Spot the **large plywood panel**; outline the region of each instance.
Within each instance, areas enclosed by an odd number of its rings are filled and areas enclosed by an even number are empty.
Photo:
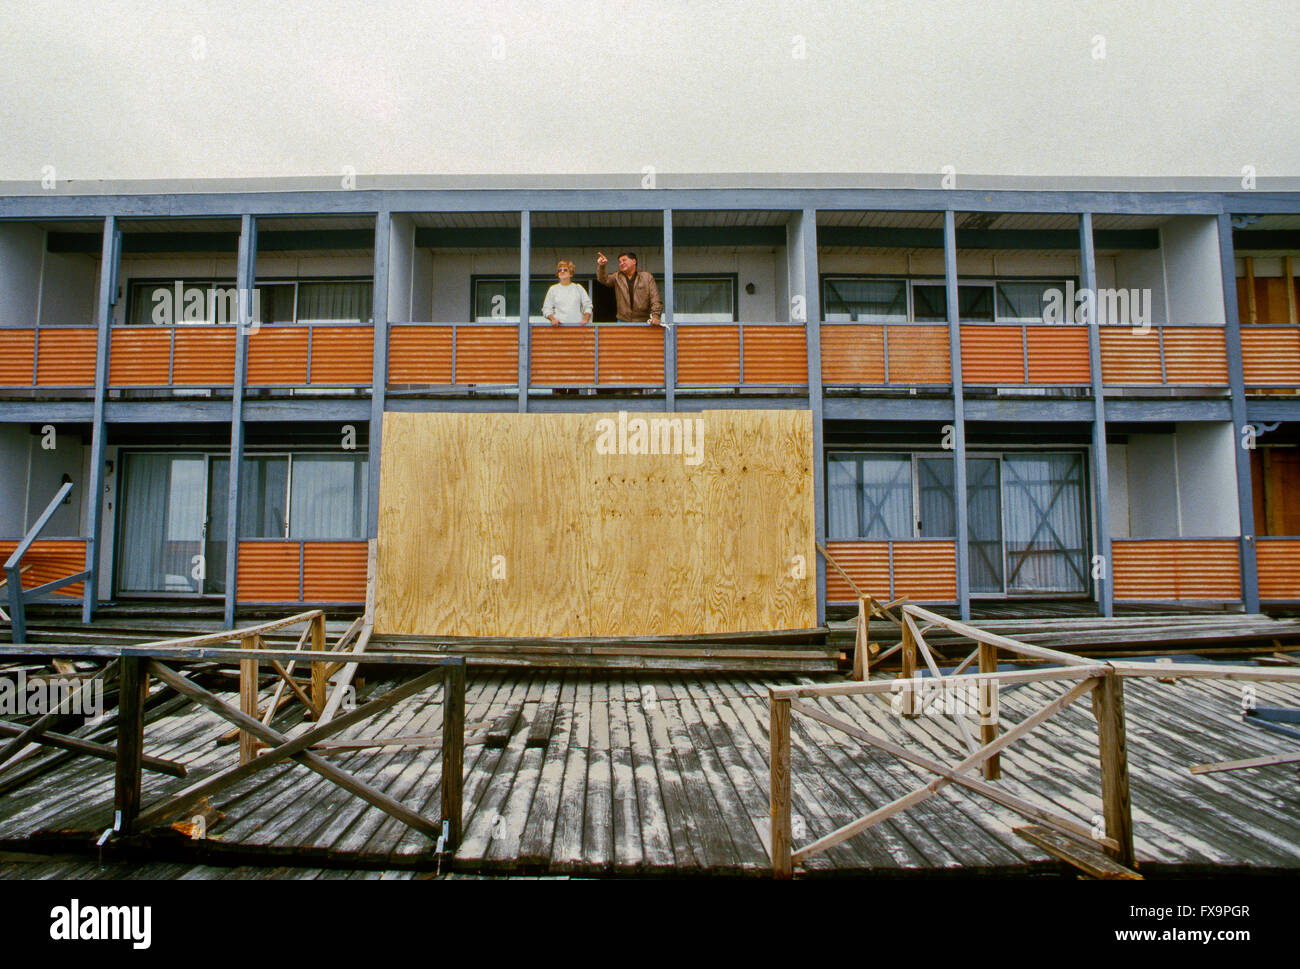
[[[383,634],[475,636],[611,636],[703,634],[805,628],[816,624],[811,419],[809,412],[756,410],[671,414],[505,414],[389,413],[385,415],[376,578],[375,628]],[[692,442],[704,430],[697,464],[682,453],[636,453],[636,419],[668,421],[666,441],[691,420]],[[604,453],[597,445],[605,429],[611,429],[615,453]]]

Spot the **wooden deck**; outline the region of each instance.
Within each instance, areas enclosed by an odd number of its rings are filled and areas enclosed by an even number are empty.
[[[477,671],[470,673],[466,721],[486,721],[517,705],[524,711],[503,749],[474,744],[466,749],[465,838],[447,868],[455,872],[574,875],[768,875],[768,686],[810,679],[569,671]],[[1141,678],[1125,682],[1135,843],[1139,862],[1149,872],[1300,869],[1300,776],[1293,765],[1193,777],[1188,765],[1293,751],[1294,741],[1241,723],[1241,684],[1188,679],[1169,685]],[[222,793],[213,803],[226,817],[210,826],[207,841],[150,839],[174,878],[205,862],[321,868],[433,869],[434,845],[424,837],[297,765],[280,765]],[[1058,872],[1061,864],[1012,833],[1021,817],[951,785],[931,799],[810,860],[807,875],[897,875]],[[934,778],[796,714],[792,730],[795,845],[802,845]],[[12,851],[84,847],[111,825],[112,764],[82,757],[69,761],[33,783],[0,797],[0,843]],[[1002,754],[1003,788],[1088,825],[1100,811],[1096,727],[1085,702],[1072,706]],[[191,772],[184,781],[145,772],[144,804],[235,762],[236,747],[214,744],[229,725],[192,706],[146,726],[146,753],[182,761]],[[386,748],[330,755],[343,768],[434,819],[439,811],[440,755],[436,749]],[[880,698],[836,697],[816,701],[837,714],[951,764],[965,751],[952,717],[927,716],[904,722]],[[410,699],[342,735],[405,736],[430,732],[442,721],[438,689]],[[1065,690],[1061,684],[1005,686],[999,703],[1007,727]],[[1252,683],[1259,706],[1300,707],[1300,688]],[[546,746],[528,746],[530,728],[545,703],[558,705]]]

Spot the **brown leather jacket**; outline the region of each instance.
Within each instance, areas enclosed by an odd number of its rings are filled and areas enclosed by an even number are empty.
[[[627,276],[623,272],[607,273],[605,265],[597,265],[597,282],[614,290],[616,299],[618,320],[629,322],[648,322],[650,318],[661,319],[664,307],[653,274],[648,271],[638,270],[630,284]]]

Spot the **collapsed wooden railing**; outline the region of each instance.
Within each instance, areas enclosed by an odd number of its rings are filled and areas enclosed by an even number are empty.
[[[31,603],[41,601],[48,595],[66,586],[89,580],[91,574],[87,569],[43,584],[33,589],[24,590],[22,586],[22,576],[31,566],[24,567],[22,563],[23,558],[73,488],[73,482],[67,480],[60,488],[39,517],[4,564],[4,584],[8,585],[9,613],[6,617],[11,624],[11,641],[15,644],[26,643],[26,606]]]
[[[1122,678],[1139,676],[1163,678],[1189,676],[1258,681],[1275,680],[1300,683],[1300,670],[1090,660],[990,633],[914,605],[901,605],[902,672],[899,679],[769,688],[770,726],[770,849],[776,878],[791,878],[796,865],[933,796],[946,785],[956,784],[981,795],[1043,826],[1016,829],[1021,836],[1098,877],[1136,877],[1127,756]],[[934,780],[802,847],[792,845],[791,716],[798,713],[937,775]],[[990,784],[1000,777],[999,753],[1090,691],[1097,724],[1104,833],[1047,810]],[[920,717],[941,692],[925,700],[926,683],[970,689],[979,695],[980,739],[976,741],[959,713],[957,722],[969,755],[955,765],[946,765],[809,703],[818,697],[893,694],[903,718]],[[1003,685],[1029,682],[1060,682],[1070,684],[1068,690],[1000,735],[995,690]],[[948,674],[941,673],[924,634],[936,626],[974,641],[977,647]],[[998,651],[1055,665],[1047,668],[997,671]],[[916,677],[918,655],[930,673],[930,679]],[[978,660],[980,673],[962,673]],[[978,767],[984,779],[971,776]]]
[[[466,668],[464,658],[423,652],[389,652],[362,655],[370,626],[358,619],[330,650],[325,649],[325,613],[315,610],[250,627],[137,645],[47,645],[4,650],[7,655],[111,660],[100,676],[116,674],[120,688],[116,748],[77,750],[116,760],[113,831],[122,836],[162,822],[263,770],[291,759],[438,842],[439,853],[454,850],[462,834]],[[326,760],[312,748],[329,749],[328,738],[440,683],[443,688],[443,721],[441,737],[421,737],[424,746],[436,740],[442,748],[441,823],[423,816]],[[240,741],[239,762],[143,808],[141,803],[142,767],[185,776],[184,767],[144,755],[144,710],[150,676],[236,726]],[[361,664],[435,667],[377,697],[338,716],[352,672]],[[240,666],[240,706],[226,702],[171,666],[202,661]],[[308,709],[315,725],[292,737],[270,726],[286,686]],[[267,662],[281,680],[265,715],[258,719],[259,667]],[[300,623],[308,624],[294,649],[271,649],[262,638],[267,633]],[[4,758],[12,755],[23,742],[50,743],[43,735],[53,714],[29,728],[4,750]],[[310,694],[292,675],[296,662],[311,665]],[[380,738],[353,742],[373,746],[407,738]],[[325,695],[329,678],[339,673],[333,694]],[[340,659],[340,651],[355,641],[347,661]]]

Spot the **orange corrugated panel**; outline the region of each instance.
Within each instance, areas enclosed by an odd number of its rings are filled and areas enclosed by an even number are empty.
[[[363,541],[320,542],[309,541],[304,543],[303,584],[303,599],[308,602],[349,603],[366,601],[367,543]]]
[[[1260,538],[1257,544],[1257,560],[1260,598],[1267,601],[1300,601],[1300,539],[1284,539]]]
[[[237,578],[237,601],[242,602],[299,602],[300,542],[282,541],[239,542]]]
[[[1161,385],[1160,340],[1158,329],[1154,327],[1144,333],[1128,328],[1102,327],[1100,337],[1103,383],[1110,385]]]
[[[311,347],[311,384],[369,386],[373,378],[373,351],[374,331],[372,326],[316,326],[312,328]]]
[[[878,385],[885,382],[884,351],[884,327],[880,325],[834,324],[823,324],[820,329],[822,374],[823,383],[861,384]]]
[[[906,596],[916,602],[951,602],[957,599],[956,562],[955,542],[950,540],[893,542],[894,584],[895,597]]]
[[[950,353],[948,328],[944,326],[914,325],[887,327],[889,382],[893,384],[948,384],[950,380]]]
[[[144,386],[167,386],[170,379],[171,331],[170,327],[133,327],[128,329],[115,329],[111,332],[109,381],[111,386],[139,387]]]
[[[1244,379],[1247,386],[1277,384],[1300,386],[1300,328],[1290,327],[1284,329],[1244,327],[1241,334]]]
[[[29,387],[33,385],[33,375],[35,340],[35,329],[0,329],[0,386],[22,386]]]
[[[96,345],[97,333],[95,329],[60,329],[42,329],[39,334],[37,369],[37,386],[74,387],[95,386]]]
[[[598,368],[598,382],[602,385],[662,386],[664,382],[664,331],[662,327],[646,325],[631,326],[604,326],[599,329]]]
[[[24,568],[30,565],[31,569],[23,574],[22,585],[24,589],[31,589],[85,570],[85,541],[77,539],[38,539],[30,546],[21,563]],[[79,598],[83,593],[84,583],[79,582],[55,591],[54,595],[60,595]],[[0,541],[0,563],[4,563],[20,543],[15,541]],[[0,593],[0,604],[8,605],[3,599],[7,594],[7,588]]]
[[[389,381],[391,385],[411,384],[434,385],[452,385],[452,353],[454,328],[450,326],[395,326],[390,329],[389,346]]]
[[[514,326],[465,326],[456,327],[455,384],[494,384],[517,385],[519,376],[518,329]]]
[[[744,325],[743,330],[744,384],[808,384],[807,340],[805,327],[801,325]]]
[[[1164,343],[1167,383],[1178,384],[1226,386],[1228,382],[1226,355],[1225,334],[1223,327],[1180,327],[1164,327]]]
[[[214,387],[233,385],[236,328],[232,326],[188,326],[177,326],[173,365],[173,385]]]
[[[677,384],[682,385],[735,385],[740,381],[739,325],[683,325],[676,328],[677,354]]]
[[[888,542],[846,541],[842,542],[827,542],[826,549],[835,562],[850,576],[862,592],[884,602],[890,599]],[[834,567],[827,565],[826,570],[827,602],[856,602],[856,595],[851,587]]]
[[[595,339],[594,328],[590,326],[548,326],[533,326],[531,336],[530,381],[533,386],[580,384],[589,385],[595,383]]]
[[[1088,335],[1086,326],[1063,325],[1030,326],[1026,328],[1029,366],[1029,380],[1031,384],[1054,384],[1087,385],[1091,380]]]
[[[1112,551],[1115,599],[1128,600],[1236,600],[1241,598],[1240,568],[1237,542],[1233,540],[1196,540],[1174,539],[1140,541],[1117,539],[1112,542]]]
[[[1005,385],[1025,383],[1024,348],[1021,328],[1017,326],[961,325],[962,374],[964,383]]]
[[[270,386],[303,385],[307,380],[308,344],[310,328],[306,326],[289,327],[265,325],[249,337],[247,369],[247,386]]]

